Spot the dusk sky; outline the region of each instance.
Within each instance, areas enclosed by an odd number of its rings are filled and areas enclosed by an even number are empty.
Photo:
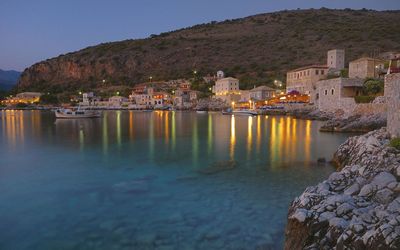
[[[199,1],[177,0],[134,0],[130,1],[78,0],[61,1],[47,0],[0,0],[0,69],[22,70],[34,63],[61,54],[78,50],[88,46],[106,42],[137,38],[144,38],[150,35],[211,21],[219,21],[286,9],[309,8],[343,8],[389,10],[400,9],[400,0],[295,0],[203,0]]]

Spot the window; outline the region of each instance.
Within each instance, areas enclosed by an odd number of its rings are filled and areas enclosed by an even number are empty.
[[[327,95],[328,94],[328,90],[325,90],[324,94]]]
[[[324,70],[321,70],[321,75],[324,75]]]
[[[331,89],[331,95],[334,95],[334,89]]]
[[[316,75],[319,75],[319,70],[316,70]]]

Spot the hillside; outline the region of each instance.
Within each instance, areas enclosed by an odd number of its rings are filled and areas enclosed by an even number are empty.
[[[104,78],[108,85],[132,85],[147,80],[152,75],[153,80],[172,79],[191,76],[194,69],[205,75],[222,68],[228,75],[239,77],[245,86],[260,82],[271,82],[276,78],[284,79],[286,70],[308,64],[325,63],[326,51],[333,48],[346,48],[346,59],[349,61],[377,50],[383,51],[400,50],[400,17],[400,11],[342,10],[312,9],[304,10],[284,11],[258,15],[237,19],[198,25],[188,28],[152,36],[146,39],[130,40],[101,44],[34,64],[22,73],[17,90],[47,90],[55,92],[98,87]]]
[[[0,90],[8,90],[12,88],[17,82],[20,76],[21,72],[19,72],[12,70],[5,71],[5,70],[0,69]]]

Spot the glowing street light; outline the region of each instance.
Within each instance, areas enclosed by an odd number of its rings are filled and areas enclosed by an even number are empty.
[[[121,93],[119,91],[116,92],[117,96]]]
[[[79,95],[82,95],[82,93],[83,92],[79,91]]]

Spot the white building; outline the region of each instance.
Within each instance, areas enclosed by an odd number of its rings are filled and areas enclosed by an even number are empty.
[[[128,103],[129,102],[128,98],[120,96],[112,96],[114,97],[110,97],[108,103],[109,101],[109,106],[116,107],[121,107],[124,103]]]
[[[216,81],[215,85],[213,87],[213,93],[215,93],[215,98],[217,98],[225,101],[229,103],[233,101],[239,101],[240,99],[240,95],[241,93],[239,89],[239,80],[235,78],[229,77],[225,78],[223,78]]]

